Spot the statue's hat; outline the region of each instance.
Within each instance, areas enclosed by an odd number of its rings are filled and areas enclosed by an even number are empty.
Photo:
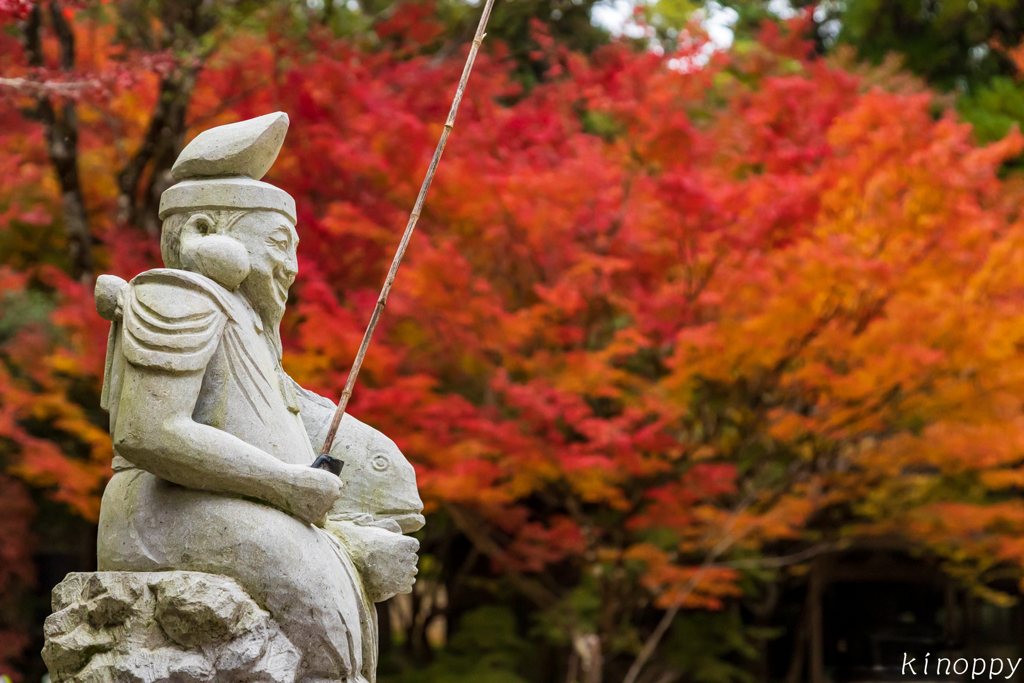
[[[287,132],[289,121],[287,113],[277,112],[237,123],[216,127],[202,132],[186,146],[171,169],[172,177],[179,182],[162,193],[159,212],[160,220],[179,212],[201,209],[213,210],[236,209],[262,209],[280,212],[296,222],[295,201],[289,194],[274,186],[260,181],[276,160]]]

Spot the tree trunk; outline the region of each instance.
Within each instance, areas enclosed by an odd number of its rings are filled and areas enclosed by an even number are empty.
[[[88,280],[93,276],[92,239],[79,175],[77,154],[78,134],[77,112],[73,100],[68,100],[57,107],[48,95],[38,95],[32,115],[44,125],[48,156],[56,174],[61,189],[64,230],[67,239],[71,273],[77,280]],[[75,62],[75,50],[74,35],[58,3],[53,0],[49,5],[51,23],[58,38],[62,71],[73,71]],[[34,4],[24,25],[26,52],[30,66],[40,67],[44,66],[41,40],[42,22],[42,5]]]
[[[805,663],[808,635],[808,609],[806,605],[799,619],[796,632],[794,636],[793,652],[791,657],[788,671],[785,679],[785,683],[800,683],[803,676],[803,671]]]
[[[810,669],[809,676],[810,683],[824,683],[824,674],[823,657],[824,651],[822,602],[823,582],[822,570],[820,563],[816,562],[812,565],[808,595],[808,612]]]
[[[573,648],[579,659],[580,683],[601,683],[603,670],[603,659],[600,638],[595,634],[589,633],[587,634],[573,634],[572,640]]]
[[[158,216],[159,199],[163,191],[172,184],[170,169],[182,150],[186,128],[186,116],[191,95],[200,69],[196,66],[182,66],[161,80],[160,91],[146,135],[138,151],[119,175],[119,221],[147,231],[152,236],[159,234],[160,222]],[[152,169],[144,191],[139,192],[146,170],[150,165]]]

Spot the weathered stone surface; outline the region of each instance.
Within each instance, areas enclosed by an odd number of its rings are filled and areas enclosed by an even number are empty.
[[[103,274],[98,277],[95,286],[95,300],[97,310],[101,317],[112,322],[119,314],[118,294],[127,283],[121,278],[113,275]]]
[[[366,593],[373,602],[381,602],[395,595],[411,592],[417,572],[417,555],[420,545],[417,539],[398,534],[381,527],[355,524],[349,521],[329,520],[325,527],[343,542],[359,572]]]
[[[178,183],[165,191],[161,197],[159,215],[162,220],[181,212],[233,209],[239,210],[262,209],[282,213],[294,223],[296,219],[295,203],[290,195],[277,187],[260,181],[278,156],[288,128],[288,116],[281,111],[271,114],[205,131],[199,135],[183,150],[171,170],[172,176]]]
[[[190,178],[242,175],[255,180],[261,179],[272,166],[278,155],[288,129],[289,121],[287,114],[280,112],[270,114],[208,130],[201,133],[186,146],[172,167],[172,177],[178,181]]]
[[[54,613],[46,620],[43,656],[54,683],[104,683],[108,682],[153,683],[294,683],[300,654],[265,610],[261,609],[232,578],[202,573],[177,571],[173,572],[106,572],[70,574],[53,592]]]
[[[208,235],[197,239],[183,240],[181,255],[182,261],[188,270],[203,274],[229,290],[235,290],[248,275],[250,271],[250,264],[247,252],[238,240],[218,235]],[[204,217],[198,217],[201,221]]]

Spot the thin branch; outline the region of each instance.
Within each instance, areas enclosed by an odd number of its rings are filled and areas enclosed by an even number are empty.
[[[724,529],[724,536],[709,552],[698,569],[686,584],[677,598],[676,604],[667,610],[646,642],[624,678],[622,683],[635,683],[645,665],[653,655],[681,608],[683,601],[692,594],[704,576],[714,565],[715,560],[744,535],[731,532],[738,522],[740,516],[749,506],[751,501],[748,496],[734,511]]]
[[[475,520],[460,506],[453,504],[447,504],[445,508],[455,525],[473,544],[480,552],[494,560],[500,560],[504,558],[505,554],[497,542],[493,540],[480,520]],[[544,608],[550,607],[558,601],[558,597],[540,583],[525,576],[515,568],[506,564],[505,571],[509,578],[519,591],[538,606]]]
[[[60,48],[60,58],[61,68],[68,73],[73,70],[75,65],[75,37],[72,28],[68,23],[60,4],[55,0],[51,0],[49,6],[52,26],[57,35]]]
[[[800,615],[795,636],[795,644],[792,653],[788,670],[785,679],[785,683],[799,683],[800,681],[803,668],[803,661],[805,657],[808,637],[809,621],[809,614],[808,607],[805,603]]]
[[[227,111],[239,104],[246,101],[249,97],[267,88],[267,83],[261,83],[257,85],[250,86],[232,96],[219,100],[216,107],[192,119],[187,122],[187,128],[195,129],[203,127],[205,124],[217,118]]]
[[[47,92],[36,93],[36,107],[31,115],[43,124],[49,159],[56,173],[61,190],[64,226],[68,244],[72,275],[77,279],[87,279],[93,274],[92,242],[78,168],[78,136],[77,113],[74,102],[68,99],[57,109]],[[75,56],[74,34],[56,0],[52,0],[49,6],[50,20],[59,42],[61,67],[66,73],[74,70]],[[42,28],[42,7],[38,2],[32,8],[24,24],[24,44],[29,65],[38,68],[44,65],[41,36]]]
[[[842,543],[827,543],[810,547],[800,552],[784,556],[739,560],[723,563],[715,566],[727,568],[746,569],[780,568],[802,563],[817,556],[833,552],[842,547]]]
[[[574,632],[571,637],[572,645],[579,658],[579,665],[582,670],[583,676],[582,683],[600,683],[603,671],[603,657],[601,649],[601,641],[598,635],[593,633],[584,633]]]
[[[67,97],[73,97],[78,96],[87,91],[101,88],[102,84],[98,80],[92,79],[81,81],[40,81],[23,78],[8,78],[0,77],[0,87],[10,88],[24,94],[38,97],[52,95]]]

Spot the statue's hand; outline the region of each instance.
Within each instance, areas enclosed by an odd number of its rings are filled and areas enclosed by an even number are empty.
[[[362,526],[349,521],[328,521],[325,528],[340,539],[347,548],[359,572],[368,595],[373,602],[381,602],[395,595],[411,592],[416,580],[419,543],[416,539],[373,526]]]
[[[341,495],[343,483],[338,476],[324,470],[303,466],[294,466],[289,468],[289,490],[285,500],[285,509],[295,516],[309,523],[323,526],[328,512]]]

